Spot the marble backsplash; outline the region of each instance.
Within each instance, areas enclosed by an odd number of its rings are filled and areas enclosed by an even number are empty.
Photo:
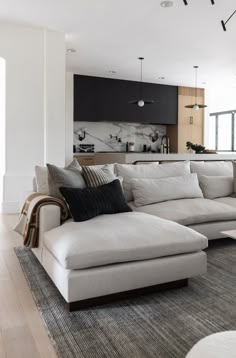
[[[126,142],[135,142],[135,151],[143,151],[143,145],[151,147],[153,151],[157,151],[160,146],[162,136],[166,134],[166,126],[160,125],[133,123],[104,122],[103,122],[74,122],[74,145],[76,146],[82,144],[94,144],[95,148],[95,152],[106,151],[126,151]],[[81,142],[78,137],[85,130],[86,132],[86,137]],[[158,141],[152,142],[152,136],[156,136],[157,133],[159,137]],[[112,138],[109,136],[112,135]],[[117,136],[118,140],[115,137]]]

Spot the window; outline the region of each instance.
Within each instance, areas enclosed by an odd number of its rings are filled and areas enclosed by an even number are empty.
[[[210,128],[209,135],[209,144],[210,148],[223,152],[229,152],[236,151],[236,113],[235,115],[236,110],[231,110],[231,111],[212,113],[210,115],[209,130]]]

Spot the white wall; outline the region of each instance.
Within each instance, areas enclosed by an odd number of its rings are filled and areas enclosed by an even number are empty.
[[[65,42],[64,35],[61,33],[44,30],[45,58],[45,93],[45,124],[44,128],[45,136],[44,163],[55,163],[62,166],[65,166],[65,82],[66,78],[65,67]]]
[[[210,113],[217,112],[227,111],[229,110],[236,109],[236,86],[232,87],[219,87],[209,88],[207,91],[207,96],[209,111]]]
[[[5,59],[1,58],[0,59],[0,202],[2,202],[3,198],[3,178],[5,171],[6,160],[5,155],[6,154],[5,147],[5,120],[6,110],[5,112],[6,106],[6,68]]]
[[[4,193],[0,211],[5,212],[15,212],[19,210],[20,202],[25,194],[32,189],[32,180],[35,164],[42,165],[47,161],[63,166],[65,162],[65,45],[64,34],[45,30],[41,28],[8,24],[0,24],[0,57],[5,58],[6,62],[6,165],[3,181]]]

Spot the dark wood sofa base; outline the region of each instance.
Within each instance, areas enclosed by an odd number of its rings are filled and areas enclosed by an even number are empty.
[[[175,281],[146,287],[117,293],[104,296],[97,297],[69,303],[67,303],[67,308],[69,312],[75,311],[93,306],[98,306],[125,299],[140,295],[145,295],[170,289],[179,288],[183,287],[188,286],[188,279],[183,279],[181,280]]]

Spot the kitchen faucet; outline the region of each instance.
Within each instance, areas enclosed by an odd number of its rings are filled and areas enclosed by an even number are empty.
[[[168,153],[170,152],[170,148],[169,137],[167,135],[163,135],[165,136],[162,136],[161,145],[161,153],[169,154]]]

